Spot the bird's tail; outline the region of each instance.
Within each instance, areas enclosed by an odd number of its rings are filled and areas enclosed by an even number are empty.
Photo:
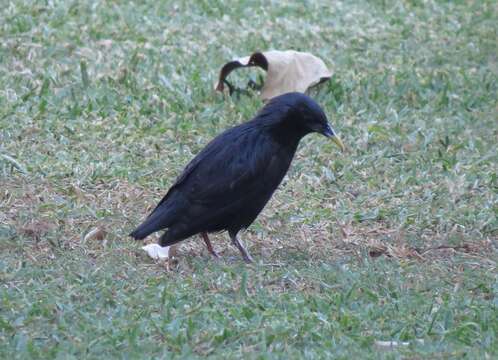
[[[167,225],[164,218],[165,218],[164,214],[160,211],[155,211],[140,225],[132,232],[133,233],[128,234],[136,240],[142,240],[146,237],[152,233],[167,227]]]

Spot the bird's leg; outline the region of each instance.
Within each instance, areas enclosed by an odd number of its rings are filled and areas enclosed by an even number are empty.
[[[242,255],[243,258],[246,263],[252,263],[253,261],[252,257],[250,255],[244,247],[239,241],[237,237],[237,234],[231,234],[230,232],[230,237],[232,242],[238,249]]]
[[[201,235],[205,243],[209,253],[213,255],[215,258],[219,258],[219,256],[213,248],[208,236],[207,232],[202,232]]]

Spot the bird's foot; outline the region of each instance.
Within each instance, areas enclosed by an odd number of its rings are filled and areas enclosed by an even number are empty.
[[[243,245],[238,239],[236,235],[237,234],[230,234],[232,243],[237,247],[243,258],[246,263],[253,263],[253,260],[251,256],[247,251]]]
[[[221,259],[220,258],[219,254],[215,251],[209,239],[207,232],[202,232],[201,235],[206,245],[206,247],[208,251],[214,258],[219,259]]]
[[[209,251],[210,254],[216,259],[221,259],[221,257],[217,252],[213,250],[214,251]]]
[[[253,258],[246,252],[245,254],[242,254],[244,261],[248,264],[250,264],[254,262]]]

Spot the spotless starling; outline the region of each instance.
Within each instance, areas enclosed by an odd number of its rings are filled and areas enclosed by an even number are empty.
[[[246,262],[252,262],[251,256],[237,238],[238,231],[250,226],[267,203],[287,172],[300,140],[306,135],[314,132],[319,133],[331,139],[344,151],[344,146],[331,127],[323,110],[313,99],[301,93],[287,93],[271,99],[252,120],[226,130],[211,141],[187,166],[160,202],[143,223],[129,235],[136,239],[140,240],[157,231],[165,230],[159,241],[160,246],[170,246],[197,234],[201,235],[210,253],[217,257],[207,233],[226,231]]]

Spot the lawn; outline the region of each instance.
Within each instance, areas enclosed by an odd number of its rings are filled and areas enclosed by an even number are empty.
[[[0,358],[191,358],[209,356],[216,358],[495,358],[498,354],[498,56],[498,6],[495,0],[376,0],[275,2],[203,0],[193,3],[167,1],[11,1],[3,4],[0,13]],[[256,261],[246,266],[225,234],[213,235],[213,243],[224,259],[213,261],[197,236],[179,246],[177,260],[167,266],[153,262],[128,235],[163,195],[186,164],[212,137],[229,127],[250,119],[263,104],[255,93],[227,97],[213,91],[220,67],[232,58],[267,49],[292,49],[311,52],[324,60],[334,73],[333,79],[310,93],[324,108],[335,129],[349,149],[343,154],[322,136],[310,134],[301,143],[289,173],[264,211],[241,237]],[[229,77],[240,85],[259,73],[255,70],[241,70]],[[101,229],[101,237],[84,237],[95,228]]]

